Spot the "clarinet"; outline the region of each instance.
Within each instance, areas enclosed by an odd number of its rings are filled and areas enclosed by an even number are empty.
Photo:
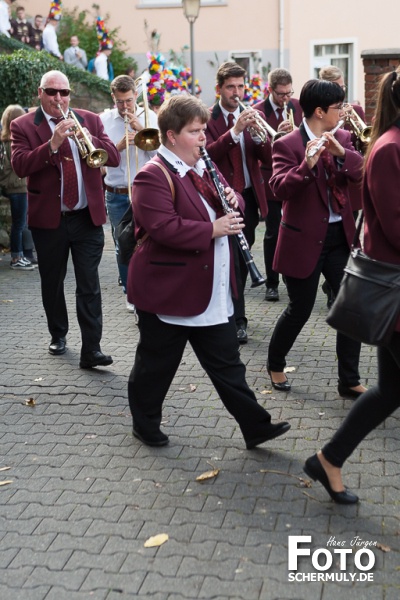
[[[240,231],[233,237],[235,238],[247,267],[252,283],[251,288],[259,286],[266,283],[266,279],[262,277],[255,264],[247,241],[242,231]],[[223,185],[220,180],[216,172],[213,164],[204,146],[200,146],[200,154],[204,161],[208,172],[211,178],[219,197],[222,207],[224,213],[227,214],[234,212],[227,201]]]

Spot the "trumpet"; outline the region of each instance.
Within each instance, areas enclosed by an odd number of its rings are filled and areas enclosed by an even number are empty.
[[[262,276],[254,262],[248,243],[242,231],[240,231],[234,237],[239,247],[248,270],[252,282],[251,287],[256,287],[266,283],[266,279],[262,277]],[[200,154],[204,161],[208,172],[214,185],[225,214],[232,213],[233,211],[226,198],[224,187],[216,172],[213,164],[204,146],[199,147]]]
[[[287,102],[284,102],[284,113],[287,120],[288,119],[293,131],[295,128],[294,117],[293,110],[292,108],[288,110],[288,106]]]
[[[351,104],[346,104],[344,108],[345,112],[345,120],[350,126],[353,132],[362,144],[369,144],[371,137],[372,127],[366,125]]]
[[[151,151],[156,150],[160,147],[159,130],[154,128],[149,127],[149,108],[147,94],[147,85],[142,76],[135,80],[135,85],[142,84],[143,109],[145,118],[145,123],[144,128],[135,135],[134,142],[138,148],[144,151]]]
[[[108,161],[108,153],[103,149],[96,149],[79,122],[74,113],[70,110],[66,113],[64,113],[60,104],[56,104],[62,116],[62,118],[66,120],[70,118],[75,122],[73,136],[71,136],[77,146],[82,158],[86,159],[87,165],[91,168],[100,168]],[[77,132],[81,133],[82,138],[78,138]]]
[[[255,110],[256,114],[256,118],[257,126],[255,127],[249,127],[249,131],[260,138],[262,142],[266,142],[269,134],[273,142],[275,136],[277,135],[277,132],[261,117],[259,112]],[[235,97],[235,99],[239,105],[242,109],[246,109],[246,106],[240,101],[239,97]]]
[[[316,145],[315,145],[308,151],[307,156],[308,158],[312,158],[324,145],[327,140],[327,139],[323,134],[319,140]],[[334,135],[338,130],[344,124],[344,120],[339,120],[339,121],[335,127],[329,132]]]

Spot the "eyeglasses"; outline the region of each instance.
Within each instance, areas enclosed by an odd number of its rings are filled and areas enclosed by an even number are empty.
[[[115,100],[115,103],[119,106],[123,106],[125,104],[130,104],[135,101],[134,97],[123,100]]]
[[[291,92],[287,92],[281,93],[283,92],[277,92],[274,90],[273,90],[275,95],[282,98],[286,96],[290,97],[294,94],[294,90],[289,91]]]
[[[347,88],[347,87],[345,84],[340,86],[343,91],[346,92]]]
[[[343,103],[337,106],[329,106],[326,108],[330,109],[340,110],[338,111],[340,111],[344,109],[344,105]]]
[[[71,90],[69,89],[64,89],[46,88],[41,88],[46,94],[47,95],[53,97],[57,95],[58,93],[62,97],[68,97],[70,94]]]

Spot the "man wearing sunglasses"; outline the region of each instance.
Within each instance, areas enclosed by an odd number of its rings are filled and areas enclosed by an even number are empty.
[[[82,131],[76,131],[75,121],[68,116],[70,97],[70,86],[67,77],[59,71],[50,71],[43,75],[38,92],[41,106],[36,110],[14,120],[12,130],[12,167],[19,177],[27,177],[28,187],[28,219],[40,264],[43,304],[51,337],[49,352],[53,355],[65,354],[68,328],[68,316],[64,293],[64,283],[69,255],[71,251],[76,283],[76,309],[82,340],[80,367],[85,368],[111,365],[113,359],[101,352],[102,320],[101,294],[98,271],[104,244],[104,234],[102,226],[106,220],[101,173],[99,168],[90,168],[78,149],[76,141],[85,132],[95,148],[105,150],[108,155],[106,164],[113,167],[119,165],[119,152],[105,133],[100,118],[93,113],[83,110],[73,110]]]
[[[291,119],[297,128],[302,121],[302,111],[297,99],[293,98],[292,76],[286,69],[276,68],[270,72],[268,76],[269,94],[267,98],[253,107],[263,112],[266,122],[276,131],[290,132],[292,129]],[[267,278],[265,300],[275,302],[279,300],[279,274],[273,270],[272,265],[277,242],[281,215],[281,203],[274,198],[269,182],[272,175],[272,158],[261,166],[263,175],[268,207],[268,214],[266,220],[266,228],[264,236],[264,261]],[[290,111],[293,118],[289,119]]]

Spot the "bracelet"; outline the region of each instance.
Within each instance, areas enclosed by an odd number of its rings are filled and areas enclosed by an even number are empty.
[[[60,149],[52,150],[51,145],[51,140],[49,140],[48,143],[50,153],[50,157],[51,156],[58,153]]]

